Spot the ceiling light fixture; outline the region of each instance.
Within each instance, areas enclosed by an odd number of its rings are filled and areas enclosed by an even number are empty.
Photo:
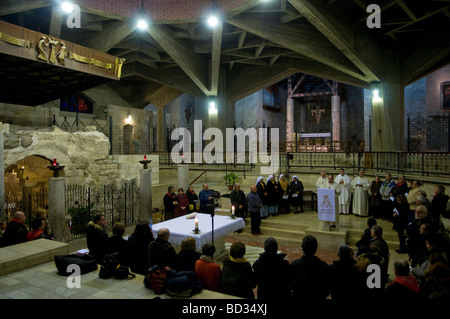
[[[137,18],[137,22],[136,27],[141,30],[145,30],[149,27],[148,22],[147,14],[144,8],[143,1],[144,0],[141,0],[141,4],[140,8],[138,12]]]
[[[218,26],[219,22],[219,18],[215,14],[211,14],[208,18],[207,20],[207,24],[211,27],[214,28]]]
[[[61,9],[66,13],[70,13],[74,11],[74,4],[68,1],[64,1],[61,5]]]

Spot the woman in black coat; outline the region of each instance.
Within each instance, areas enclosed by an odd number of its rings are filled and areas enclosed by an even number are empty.
[[[268,214],[271,216],[278,215],[279,193],[279,189],[278,184],[275,180],[274,176],[270,175],[267,182],[266,187],[268,196],[267,202],[268,210]]]
[[[290,205],[294,207],[294,213],[298,213],[302,212],[303,212],[303,192],[304,188],[302,183],[298,178],[297,176],[293,176],[292,180],[290,183],[290,190],[291,196]],[[300,208],[300,212],[299,211],[299,206]]]
[[[131,272],[143,275],[145,275],[148,267],[147,263],[148,261],[148,249],[150,242],[154,241],[154,239],[150,226],[148,222],[143,220],[137,224],[133,233],[128,239],[130,252],[129,254],[130,260],[130,268]]]
[[[260,198],[262,203],[262,207],[260,211],[261,219],[267,218],[268,216],[268,207],[267,209],[268,202],[268,198],[267,187],[262,176],[259,176],[256,184],[257,192],[257,193]]]
[[[393,221],[393,229],[397,232],[400,244],[400,248],[396,251],[399,253],[407,253],[406,238],[405,231],[408,225],[408,216],[410,208],[406,196],[402,194],[396,196],[394,204]]]

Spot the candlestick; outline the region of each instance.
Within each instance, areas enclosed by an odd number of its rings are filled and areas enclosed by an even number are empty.
[[[144,160],[146,161],[147,160],[147,156],[145,154],[144,156]]]
[[[233,204],[232,209],[232,217],[236,216],[235,215],[235,207]]]

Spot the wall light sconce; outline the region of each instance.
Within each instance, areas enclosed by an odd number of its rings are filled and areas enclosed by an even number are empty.
[[[125,118],[125,123],[127,124],[131,124],[133,119],[132,118],[131,113],[128,113],[128,115],[126,119]]]
[[[216,106],[216,102],[213,100],[211,101],[209,101],[208,106],[209,104],[208,111],[209,115],[217,115],[218,111]]]

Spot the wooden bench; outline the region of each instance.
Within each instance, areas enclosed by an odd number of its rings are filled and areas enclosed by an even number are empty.
[[[0,248],[0,275],[8,274],[9,273],[52,261],[53,261],[55,255],[65,255],[69,254],[69,244],[46,239],[38,239],[32,241]]]
[[[311,210],[315,211],[317,207],[317,193],[313,191],[303,191],[303,203],[304,205],[307,204],[311,205]]]

